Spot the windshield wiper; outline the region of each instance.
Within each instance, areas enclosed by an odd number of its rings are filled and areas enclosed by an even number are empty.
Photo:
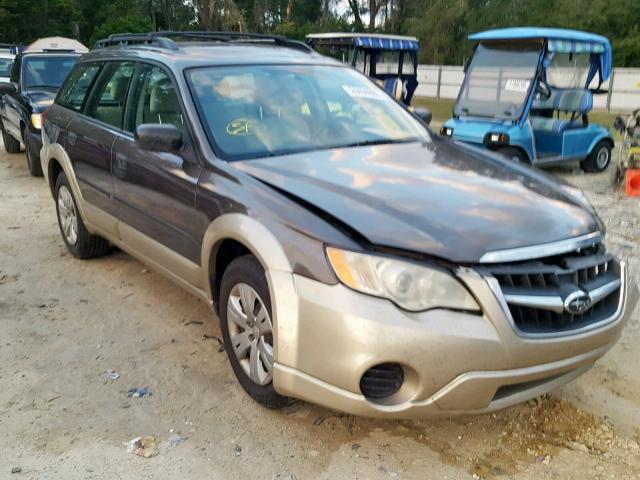
[[[389,144],[393,144],[410,143],[420,141],[420,138],[415,138],[403,139],[384,139],[366,140],[352,143],[344,145],[339,145],[331,148],[347,148],[354,147],[369,146]]]

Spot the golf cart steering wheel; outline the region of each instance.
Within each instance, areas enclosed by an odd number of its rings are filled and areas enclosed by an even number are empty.
[[[545,100],[549,98],[551,95],[551,89],[547,83],[542,80],[538,80],[536,87],[536,91],[540,94],[541,98],[545,99]]]

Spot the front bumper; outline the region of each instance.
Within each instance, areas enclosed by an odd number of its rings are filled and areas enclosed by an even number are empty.
[[[279,292],[274,301],[277,330],[275,350],[274,387],[279,393],[357,415],[398,418],[447,416],[457,414],[481,413],[510,406],[553,390],[582,374],[618,340],[629,309],[637,300],[637,288],[627,288],[623,293],[623,307],[619,316],[599,329],[577,334],[541,340],[519,337],[511,326],[498,300],[485,279],[469,269],[460,276],[484,308],[483,315],[443,310],[413,313],[400,310],[389,301],[360,294],[342,285],[327,285],[299,276],[275,275],[270,277],[272,292]],[[362,375],[373,366],[389,362],[402,364],[405,375],[404,384],[396,394],[381,400],[366,399],[360,391],[359,384]]]

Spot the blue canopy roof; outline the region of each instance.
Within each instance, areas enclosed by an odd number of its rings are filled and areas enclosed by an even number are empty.
[[[410,40],[400,40],[396,39],[371,36],[372,37],[355,37],[355,45],[360,47],[385,49],[390,50],[418,50],[419,46],[418,41]]]
[[[525,27],[517,27],[513,28],[495,29],[472,34],[468,38],[473,41],[496,40],[537,39],[547,40],[548,50],[552,52],[575,53],[591,53],[599,56],[598,68],[601,81],[605,81],[610,76],[612,65],[612,50],[608,39],[603,36],[591,33],[574,30],[551,28]]]
[[[307,40],[312,42],[313,44],[340,43],[348,42],[357,47],[390,50],[419,50],[419,40],[415,37],[385,34],[343,33],[319,33],[317,34],[310,34],[306,36]]]

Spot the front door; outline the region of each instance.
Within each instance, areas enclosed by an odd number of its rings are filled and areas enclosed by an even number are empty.
[[[113,151],[114,156],[113,177],[117,215],[120,221],[120,236],[127,243],[142,248],[144,244],[161,247],[142,252],[162,265],[177,258],[170,253],[177,254],[195,264],[200,263],[201,229],[197,227],[202,224],[195,209],[196,187],[201,168],[190,135],[190,130],[172,77],[163,68],[148,64],[140,64],[135,74],[125,120],[125,133],[118,135]],[[174,124],[181,130],[183,135],[183,147],[177,152],[158,152],[141,149],[134,139],[135,129],[142,124]]]

